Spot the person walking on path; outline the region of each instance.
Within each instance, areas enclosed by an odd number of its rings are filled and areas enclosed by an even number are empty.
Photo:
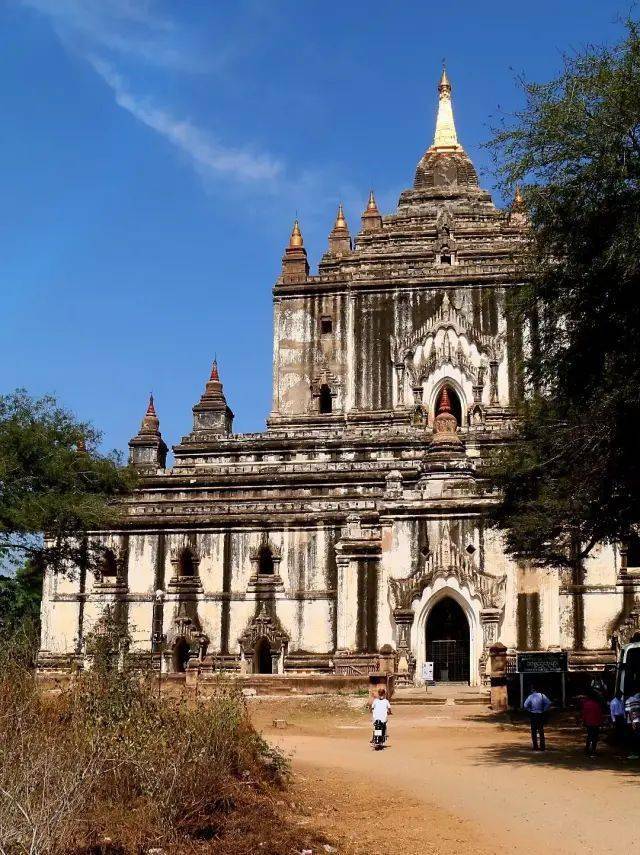
[[[545,714],[551,705],[551,702],[547,696],[532,687],[531,692],[524,702],[524,709],[529,712],[530,718],[532,745],[533,750],[546,751],[544,727],[544,720]]]
[[[585,753],[591,757],[595,756],[598,741],[604,718],[603,712],[601,704],[593,690],[589,690],[587,694],[582,700],[582,718],[586,730]]]
[[[611,720],[613,724],[614,728],[615,739],[618,744],[623,744],[625,740],[625,707],[622,694],[621,692],[617,692],[609,703]]]

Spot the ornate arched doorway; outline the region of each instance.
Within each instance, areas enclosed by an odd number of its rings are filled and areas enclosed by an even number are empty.
[[[438,682],[470,682],[470,629],[468,620],[461,606],[453,597],[445,596],[438,600],[429,612],[425,625],[426,659],[434,663],[434,679]]]

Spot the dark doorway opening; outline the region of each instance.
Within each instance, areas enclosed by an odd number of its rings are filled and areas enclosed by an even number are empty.
[[[470,636],[468,621],[460,605],[452,597],[445,597],[434,606],[429,614],[426,624],[426,659],[434,663],[434,681],[439,682],[469,682],[470,675],[469,664]]]
[[[190,646],[184,636],[180,636],[174,643],[172,654],[172,663],[173,671],[181,673],[186,671],[187,666],[190,656]]]
[[[261,575],[274,575],[274,564],[272,552],[268,545],[262,545],[259,550],[258,563],[258,573]]]
[[[332,412],[332,396],[330,387],[326,384],[322,384],[320,388],[319,403],[319,409],[321,414],[328,414]]]
[[[263,637],[258,642],[255,651],[255,672],[262,674],[273,674],[273,662],[271,652],[271,645],[267,639]]]

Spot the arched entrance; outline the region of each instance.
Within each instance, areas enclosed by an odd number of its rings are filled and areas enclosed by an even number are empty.
[[[273,674],[273,663],[271,645],[266,637],[262,637],[258,642],[255,649],[254,658],[254,673],[269,674]]]
[[[462,608],[453,597],[446,596],[437,601],[429,613],[425,624],[426,660],[434,662],[434,679],[438,682],[469,682],[470,676],[469,666],[470,638],[470,630],[467,618]]]

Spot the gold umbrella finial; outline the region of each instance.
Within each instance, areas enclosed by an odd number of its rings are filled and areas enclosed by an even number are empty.
[[[344,215],[342,203],[340,203],[339,206],[336,219],[334,228],[346,230],[348,227]]]
[[[289,245],[291,248],[302,247],[304,246],[303,239],[300,229],[298,219],[295,219],[290,239]]]

